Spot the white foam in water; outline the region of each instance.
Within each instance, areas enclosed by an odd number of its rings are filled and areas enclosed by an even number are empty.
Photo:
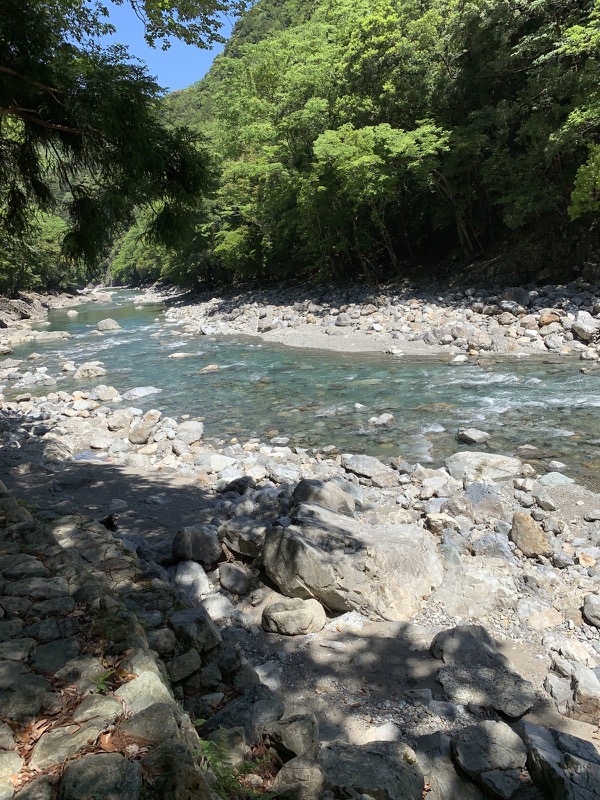
[[[420,429],[420,433],[424,435],[428,433],[442,433],[447,429],[439,423],[432,423],[432,424],[425,426]]]

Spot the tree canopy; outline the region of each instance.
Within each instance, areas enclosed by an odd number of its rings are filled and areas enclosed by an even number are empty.
[[[159,112],[160,88],[148,74],[144,65],[131,58],[124,46],[100,46],[99,37],[112,29],[102,5],[77,0],[0,0],[0,233],[6,238],[24,237],[33,228],[39,228],[40,214],[58,210],[63,220],[63,254],[72,259],[82,259],[89,264],[95,263],[115,236],[134,222],[136,208],[147,207],[148,232],[160,242],[173,243],[212,182],[210,163],[199,136],[182,126],[166,125]],[[169,38],[174,36],[205,47],[219,38],[219,14],[237,5],[217,0],[131,0],[131,4],[145,24],[147,42],[169,44]]]

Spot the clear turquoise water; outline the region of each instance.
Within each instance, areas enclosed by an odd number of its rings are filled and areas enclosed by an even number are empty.
[[[247,337],[178,336],[179,327],[165,323],[162,306],[135,307],[135,293],[118,292],[110,305],[88,304],[76,307],[80,316],[71,320],[63,309],[51,312],[49,329],[69,330],[71,340],[15,348],[14,358],[24,358],[34,350],[42,355],[32,366],[48,366],[50,374],[61,376],[57,389],[85,388],[60,371],[59,365],[67,359],[103,361],[109,375],[85,384],[106,383],[122,391],[137,386],[154,385],[162,393],[134,402],[139,408],[155,407],[175,416],[187,413],[205,420],[206,436],[219,439],[288,436],[292,445],[307,447],[336,446],[339,450],[385,456],[401,455],[408,460],[435,464],[459,448],[454,437],[459,426],[473,426],[493,433],[488,446],[496,452],[512,453],[525,442],[539,448],[539,460],[559,459],[568,464],[568,473],[590,485],[598,487],[597,462],[600,445],[600,373],[582,374],[580,361],[500,360],[485,366],[452,367],[433,358],[412,359],[370,354],[345,354],[285,348]],[[369,431],[368,418],[386,412],[394,414],[395,427],[382,431]],[[117,320],[124,330],[99,336],[93,333],[98,321],[108,316]],[[195,354],[186,359],[168,359],[177,350]],[[220,371],[202,374],[201,368],[218,363]],[[364,404],[364,408],[355,412],[354,403]],[[41,389],[36,392],[41,395],[53,389]]]

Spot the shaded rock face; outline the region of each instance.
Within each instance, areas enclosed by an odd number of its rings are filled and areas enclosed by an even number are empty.
[[[359,526],[342,516],[332,514],[327,517],[319,516],[320,528],[310,525],[275,528],[267,532],[263,550],[263,564],[268,575],[286,595],[305,599],[316,598],[328,609],[335,611],[357,610],[369,616],[392,620],[406,620],[419,608],[421,600],[443,581],[443,568],[434,537],[428,532],[416,525],[379,526]]]
[[[528,752],[528,767],[534,781],[543,793],[544,797],[553,800],[600,800],[600,754],[593,745],[578,738],[552,729],[548,730],[543,727],[524,722],[519,727]]]
[[[335,797],[355,797],[364,795],[382,800],[422,800],[424,788],[424,779],[415,754],[407,745],[391,742],[376,742],[361,746],[354,746],[338,740],[325,746],[321,752],[321,764],[325,773],[327,785],[332,789]]]
[[[431,646],[432,655],[443,660],[445,664],[438,672],[437,680],[441,683],[448,697],[455,702],[467,705],[471,703],[484,708],[491,708],[513,719],[520,718],[535,704],[536,696],[532,684],[521,677],[499,650],[485,629],[480,626],[465,625],[444,631],[435,636]]]

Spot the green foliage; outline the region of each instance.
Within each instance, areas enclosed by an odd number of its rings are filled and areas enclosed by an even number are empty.
[[[212,199],[206,244],[208,263],[234,276],[364,276],[375,278],[402,273],[408,263],[457,249],[470,258],[512,230],[598,211],[599,0],[353,0],[319,0],[303,5],[294,0],[260,0],[241,21],[206,79],[166,100],[165,113],[205,133],[214,157],[222,165],[219,186]]]
[[[82,0],[30,0],[2,0],[0,7],[0,232],[17,248],[17,242],[49,242],[43,231],[39,240],[37,213],[58,212],[63,219],[61,253],[67,259],[97,265],[115,236],[134,223],[137,208],[145,209],[146,236],[171,247],[194,222],[200,198],[212,187],[212,165],[198,135],[182,126],[164,125],[159,111],[160,89],[143,66],[133,60],[123,46],[101,47],[97,38],[113,28],[107,21],[107,11],[101,4]],[[162,42],[166,48],[172,35],[204,47],[218,38],[219,14],[242,4],[207,0],[116,0],[130,3],[145,23],[148,43]],[[12,267],[12,274],[26,274],[30,267]],[[30,263],[30,256],[16,256],[17,262]]]

